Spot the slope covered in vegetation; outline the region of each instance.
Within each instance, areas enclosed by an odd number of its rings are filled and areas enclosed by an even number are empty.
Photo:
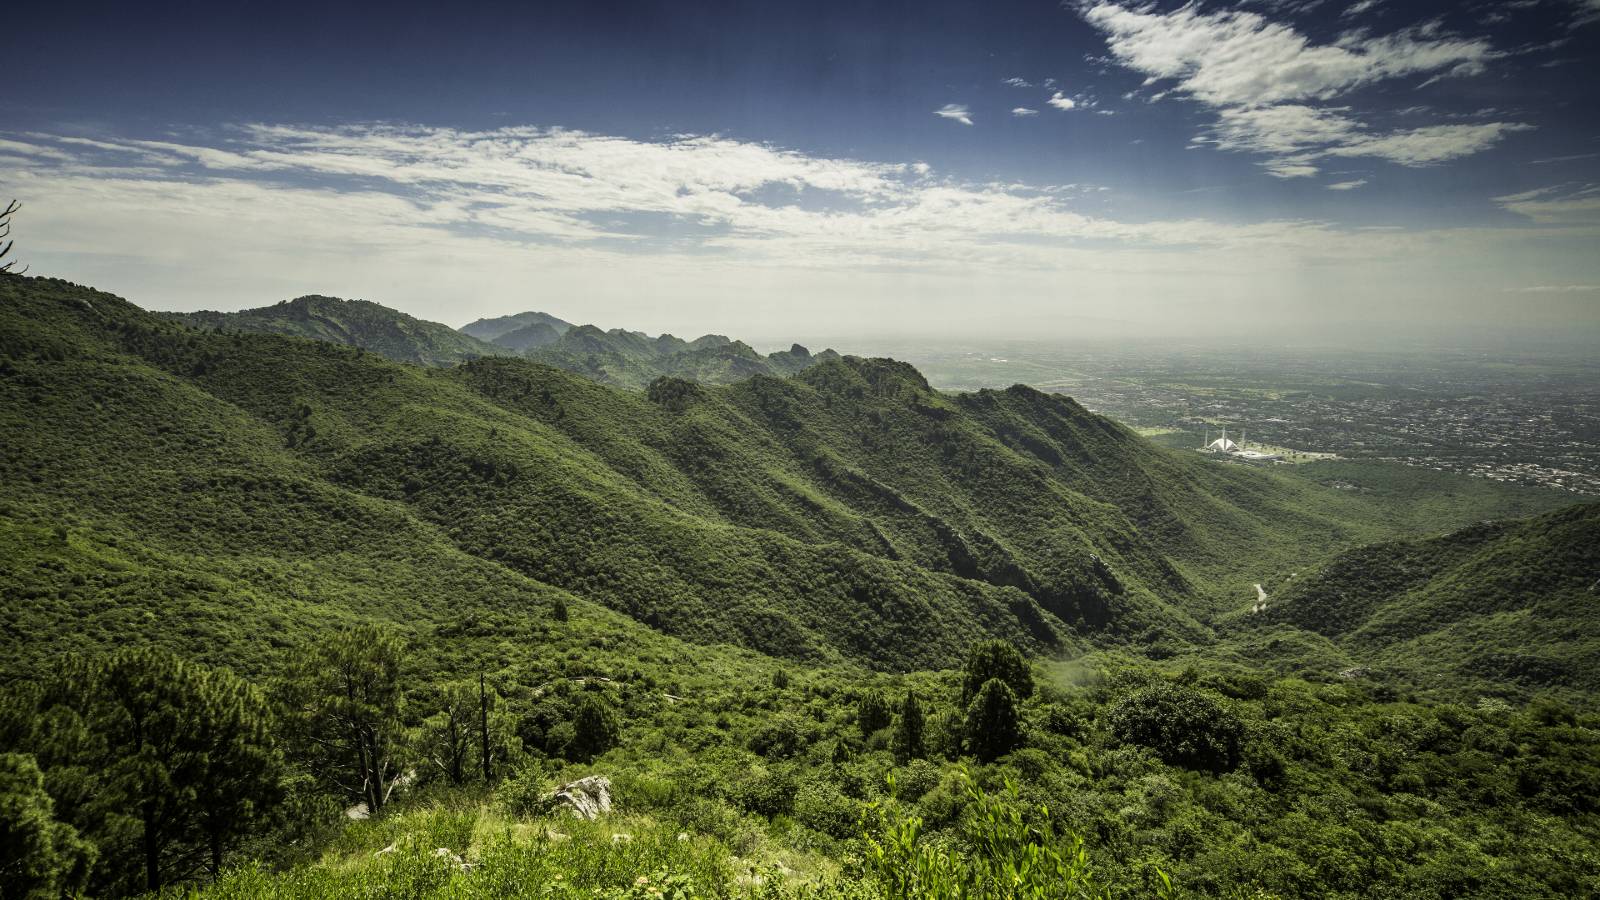
[[[1403,674],[1412,681],[1456,685],[1496,682],[1527,687],[1567,687],[1590,695],[1600,689],[1600,634],[1594,625],[1600,613],[1600,504],[1582,504],[1526,520],[1475,524],[1441,537],[1379,544],[1355,549],[1284,585],[1265,614],[1248,620],[1255,628],[1287,623],[1329,638],[1356,658]]]
[[[310,295],[269,306],[229,313],[208,311],[189,313],[165,313],[168,318],[199,328],[296,336],[362,348],[398,361],[424,365],[448,365],[498,352],[494,347],[441,324],[421,320],[373,302]]]
[[[1354,679],[1340,670],[1391,651],[1370,628],[1461,615],[1451,578],[1485,584],[1496,616],[1529,589],[1564,598],[1563,641],[1596,633],[1572,574],[1592,564],[1593,506],[1421,543],[1357,549],[1507,509],[1558,505],[1560,495],[1492,493],[1436,504],[1380,487],[1356,492],[1160,449],[1068,399],[1023,388],[946,396],[894,361],[843,358],[723,387],[660,377],[636,393],[516,357],[481,358],[449,369],[402,365],[359,348],[277,335],[187,329],[102,292],[41,278],[0,280],[0,596],[0,827],[28,867],[0,872],[5,892],[132,894],[150,886],[203,885],[212,896],[1033,897],[1170,895],[1296,897],[1585,895],[1600,887],[1596,721],[1581,677],[1565,685],[1575,706],[1528,698],[1539,687],[1513,671],[1460,669],[1462,706],[1441,702],[1419,671],[1385,663]],[[1303,570],[1305,620],[1236,621],[1236,590],[1293,566]],[[1347,622],[1314,586],[1393,567],[1420,619],[1375,602]],[[588,774],[611,778],[618,808],[587,825],[549,807],[550,790]],[[1305,648],[1292,671],[1270,675],[1249,642]],[[1450,628],[1421,636],[1458,646],[1472,635]]]
[[[525,358],[576,373],[606,384],[641,390],[657,377],[675,377],[707,384],[730,384],[759,375],[780,376],[792,374],[819,362],[837,359],[839,355],[830,349],[815,355],[796,343],[791,349],[764,356],[745,344],[720,335],[707,335],[688,342],[668,334],[656,337],[620,329],[603,330],[591,325],[573,327],[550,339],[543,335],[530,339],[523,329],[497,338],[496,343],[520,352]]]

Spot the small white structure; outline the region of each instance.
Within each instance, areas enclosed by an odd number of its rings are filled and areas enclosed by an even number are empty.
[[[1242,431],[1238,442],[1229,439],[1224,426],[1220,437],[1215,440],[1207,440],[1199,451],[1235,461],[1250,463],[1258,463],[1277,462],[1282,460],[1281,455],[1248,449]],[[1205,438],[1210,439],[1208,430]]]

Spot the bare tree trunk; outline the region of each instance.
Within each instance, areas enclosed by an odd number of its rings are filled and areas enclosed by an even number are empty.
[[[488,717],[488,699],[486,688],[485,676],[480,672],[480,723],[483,777],[486,784],[492,783],[492,777],[490,743]]]
[[[155,813],[153,807],[153,801],[146,801],[142,806],[143,833],[142,841],[145,860],[146,880],[146,890],[150,892],[159,891],[161,884],[159,867],[160,859],[159,846],[156,833]]]

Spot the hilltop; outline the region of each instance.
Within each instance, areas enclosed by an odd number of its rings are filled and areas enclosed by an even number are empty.
[[[309,295],[270,306],[230,313],[209,311],[161,314],[175,321],[198,328],[295,336],[357,347],[400,361],[421,365],[448,365],[499,352],[495,347],[438,323],[424,321],[370,301],[341,299],[317,295]]]
[[[265,307],[232,312],[159,313],[170,320],[201,329],[287,335],[357,347],[402,363],[446,367],[488,356],[516,356],[569,371],[606,384],[642,391],[654,379],[668,375],[709,384],[729,384],[759,375],[791,375],[813,364],[839,358],[831,349],[814,355],[797,343],[787,350],[764,356],[746,344],[721,335],[706,335],[689,342],[668,334],[654,336],[618,328],[604,330],[592,325],[577,326],[546,313],[533,311],[491,319],[479,319],[458,330],[416,318],[373,302],[311,295]]]

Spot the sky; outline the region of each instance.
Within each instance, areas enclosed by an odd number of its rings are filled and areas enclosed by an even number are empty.
[[[1495,333],[1600,334],[1600,0],[1249,0],[1241,3],[997,2],[614,2],[313,4],[210,1],[206,3],[33,4],[8,12],[7,89],[0,91],[0,194],[23,202],[11,234],[29,271],[93,285],[154,309],[242,309],[310,293],[369,299],[448,325],[533,308],[575,321],[689,335],[712,331],[772,343],[792,337],[1066,338],[1086,334],[1369,338]]]

